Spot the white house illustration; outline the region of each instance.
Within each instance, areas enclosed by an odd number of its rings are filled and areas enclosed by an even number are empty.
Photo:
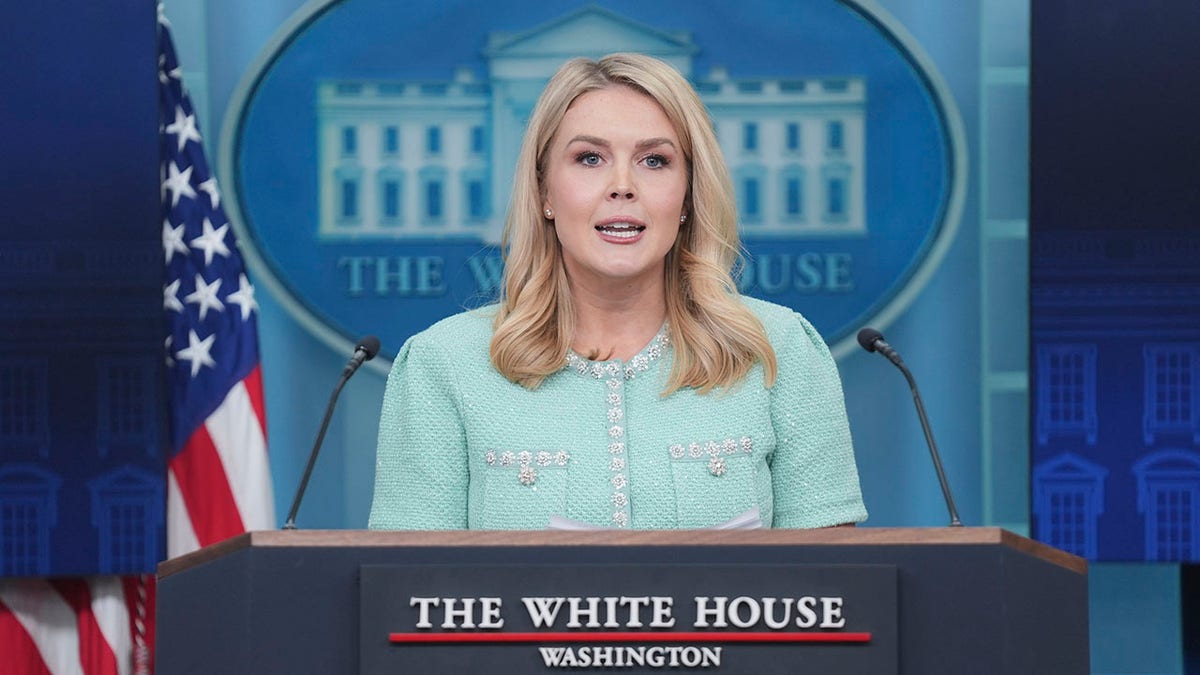
[[[1137,509],[1143,514],[1145,526],[1145,561],[1192,561],[1200,559],[1200,453],[1185,449],[1173,448],[1148,454],[1137,461],[1132,467],[1138,486]]]
[[[613,51],[635,51],[665,59],[692,81],[711,113],[736,188],[742,231],[746,237],[857,236],[865,235],[865,80],[861,77],[773,79],[734,78],[724,68],[715,68],[704,78],[695,78],[691,61],[698,49],[687,32],[668,32],[639,24],[602,8],[589,6],[522,33],[491,33],[484,53],[489,69],[483,82],[471,69],[461,68],[448,81],[322,81],[317,85],[319,201],[319,237],[324,240],[444,238],[452,236],[496,242],[502,228],[516,154],[528,116],[545,82],[566,59],[576,56],[596,58]]]
[[[58,496],[63,480],[59,474],[32,463],[11,463],[0,466],[0,576],[34,576],[47,574],[51,568],[51,531],[56,524]]]
[[[100,573],[115,573],[125,569],[135,569],[156,563],[161,547],[156,534],[163,523],[163,510],[155,507],[164,499],[163,481],[156,475],[129,464],[88,481],[92,505],[92,524],[97,530],[100,543],[98,559]]]
[[[1033,470],[1032,516],[1036,519],[1039,539],[1068,552],[1090,559],[1095,559],[1098,548],[1098,520],[1105,510],[1105,481],[1108,475],[1107,469],[1076,454],[1067,452],[1040,463]]]

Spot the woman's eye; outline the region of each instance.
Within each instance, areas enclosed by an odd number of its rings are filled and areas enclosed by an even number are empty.
[[[665,157],[658,155],[652,155],[647,157],[644,161],[647,167],[653,169],[662,168],[668,165],[668,161]]]
[[[600,156],[594,152],[585,152],[577,155],[577,161],[582,164],[588,166],[597,166],[600,162]]]

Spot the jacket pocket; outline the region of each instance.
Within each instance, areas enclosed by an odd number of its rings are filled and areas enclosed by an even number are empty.
[[[519,451],[489,450],[485,455],[483,499],[477,526],[483,529],[545,529],[552,514],[564,514],[569,476],[570,454],[564,451]]]
[[[756,490],[758,463],[752,440],[747,437],[673,444],[669,447],[676,500],[678,527],[686,529],[708,528],[723,523],[757,506]]]

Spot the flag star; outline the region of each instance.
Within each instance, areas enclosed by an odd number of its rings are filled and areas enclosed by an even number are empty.
[[[159,2],[157,5],[157,20],[160,25],[168,27],[172,26],[166,17],[165,12],[165,8],[163,3]]]
[[[176,358],[182,361],[186,360],[191,363],[191,375],[194,379],[203,366],[214,367],[216,364],[210,353],[215,337],[215,333],[201,341],[194,330],[189,330],[189,346],[176,352]]]
[[[194,115],[186,115],[181,107],[177,106],[175,110],[175,121],[171,124],[166,126],[164,130],[166,134],[175,134],[177,137],[177,151],[182,152],[188,141],[191,140],[198,142],[202,140],[197,128]]]
[[[170,79],[180,80],[181,76],[181,69],[177,66],[169,71],[165,71],[166,61],[166,56],[160,53],[158,60],[158,78],[161,85],[167,85]]]
[[[175,162],[172,162],[167,166],[169,174],[163,183],[163,189],[168,190],[172,192],[172,197],[171,206],[175,207],[178,203],[180,197],[185,196],[189,198],[194,198],[196,194],[190,183],[191,175],[193,167],[189,167],[181,172]]]
[[[250,283],[245,274],[240,274],[239,279],[239,287],[237,291],[229,294],[226,298],[227,303],[240,305],[242,320],[246,321],[252,312],[257,310],[258,306],[254,297],[254,288]]]
[[[164,286],[163,296],[164,298],[164,309],[179,312],[183,312],[185,308],[177,297],[181,281],[180,279],[176,279],[169,284]]]
[[[171,353],[171,349],[173,342],[173,336],[168,335],[165,340],[165,344],[164,344],[166,364],[168,368],[175,366],[175,361]]]
[[[215,230],[209,220],[205,218],[202,223],[203,230],[202,235],[190,241],[191,247],[204,251],[206,266],[211,264],[214,254],[219,254],[224,257],[229,257],[230,251],[223,240],[230,225],[226,224]]]
[[[188,246],[184,243],[183,238],[185,227],[183,224],[176,227],[172,227],[168,219],[164,219],[163,225],[162,238],[163,246],[165,254],[165,263],[169,264],[176,252],[182,253],[186,256],[189,252]]]
[[[199,304],[199,316],[201,320],[205,319],[208,309],[213,309],[220,311],[224,311],[224,305],[216,295],[223,281],[220,277],[216,279],[210,284],[206,284],[202,276],[197,273],[196,278],[196,290],[185,297],[185,302]]]
[[[199,184],[198,188],[209,195],[211,204],[214,210],[219,208],[220,200],[220,196],[215,177],[212,177],[207,180]]]

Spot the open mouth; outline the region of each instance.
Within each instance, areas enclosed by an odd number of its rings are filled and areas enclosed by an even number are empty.
[[[598,225],[594,228],[603,235],[619,239],[632,239],[645,230],[645,226],[628,223],[620,222]]]

